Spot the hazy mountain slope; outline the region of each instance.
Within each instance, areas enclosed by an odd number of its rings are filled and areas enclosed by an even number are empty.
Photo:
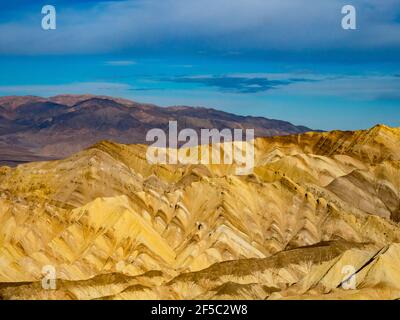
[[[324,266],[335,263],[335,259],[347,251],[355,265],[360,265],[382,248],[400,241],[399,215],[400,205],[400,130],[379,125],[370,130],[353,132],[307,133],[299,135],[256,139],[254,175],[235,176],[235,165],[150,165],[145,158],[146,146],[103,142],[63,160],[26,164],[13,168],[0,167],[0,282],[4,282],[0,289],[0,294],[6,297],[42,297],[46,296],[70,298],[252,298],[263,299],[275,292],[271,297],[319,296],[334,288],[342,274],[319,278]],[[371,288],[382,282],[382,298],[394,298],[390,288],[399,286],[396,271],[390,278],[387,273],[398,252],[398,245],[392,245],[388,254],[375,258],[371,272],[361,275],[360,296],[367,298],[375,297]],[[62,287],[54,292],[44,292],[38,289],[42,266],[55,265]],[[254,268],[265,268],[263,260],[273,270],[258,276],[256,270],[247,276],[235,274],[244,267],[255,263]],[[186,272],[194,272],[193,276],[207,275],[205,282],[192,284]],[[137,276],[152,271],[163,272],[154,278],[137,281]],[[280,252],[292,262],[274,264]],[[306,247],[307,254],[303,257],[291,249]],[[119,280],[115,283],[108,278],[101,274],[116,274]],[[330,240],[329,245],[312,246]],[[222,275],[219,268],[230,275]]]
[[[148,104],[142,104],[123,99],[110,97],[86,95],[62,95],[46,99],[39,97],[0,97],[0,161],[11,164],[30,160],[30,156],[35,160],[54,158],[63,158],[103,140],[110,140],[121,143],[145,143],[146,132],[153,128],[168,129],[168,121],[177,119],[179,129],[190,128],[198,131],[202,128],[230,128],[253,128],[257,136],[283,135],[310,131],[309,128],[293,125],[288,122],[257,117],[247,117],[239,116],[212,109],[185,107],[177,107],[163,108]]]

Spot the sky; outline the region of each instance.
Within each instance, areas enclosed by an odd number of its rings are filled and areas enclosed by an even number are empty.
[[[125,1],[69,0],[31,0],[1,1],[0,3],[0,95],[32,95],[49,96],[68,93],[88,93],[114,96],[166,106],[177,105],[205,106],[243,115],[251,115],[284,120],[316,129],[364,129],[379,123],[400,127],[400,0],[201,0],[129,0]],[[42,6],[49,4],[56,8],[57,25],[55,30],[42,30]],[[342,29],[343,5],[352,5],[356,10],[356,30]]]

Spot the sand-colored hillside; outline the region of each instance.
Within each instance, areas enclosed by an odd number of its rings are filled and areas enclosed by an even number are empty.
[[[38,299],[47,298],[78,299],[277,299],[306,298],[343,299],[400,298],[400,208],[400,129],[377,126],[369,130],[353,132],[308,133],[282,137],[258,138],[255,143],[255,167],[253,175],[237,176],[233,165],[150,165],[146,159],[146,147],[142,145],[125,145],[103,142],[63,160],[25,164],[14,168],[0,167],[0,297],[7,299]],[[53,265],[57,272],[57,290],[44,290],[41,285],[42,267]],[[354,266],[357,281],[355,290],[344,290],[341,285],[344,278],[343,267]]]

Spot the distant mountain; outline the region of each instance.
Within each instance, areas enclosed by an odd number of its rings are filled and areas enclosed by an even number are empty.
[[[121,143],[146,143],[145,138],[147,131],[153,128],[160,128],[167,131],[169,120],[177,120],[179,129],[190,128],[197,130],[203,129],[241,128],[245,129],[254,128],[256,136],[273,136],[303,133],[312,130],[303,126],[296,126],[286,121],[274,120],[260,117],[240,116],[212,109],[177,106],[164,108],[155,105],[138,103],[124,99],[103,96],[83,95],[60,95],[49,98],[45,98],[33,96],[21,96],[0,97],[0,163],[14,164],[22,162],[44,159],[61,158],[88,147],[102,140],[110,140]]]

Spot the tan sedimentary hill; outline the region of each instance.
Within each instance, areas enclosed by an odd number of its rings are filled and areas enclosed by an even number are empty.
[[[379,125],[369,130],[350,132],[309,133],[281,137],[259,138],[255,140],[255,167],[252,175],[235,176],[235,165],[152,165],[146,161],[146,146],[101,142],[64,160],[25,164],[14,168],[0,167],[0,296],[5,299],[284,299],[298,298],[315,299],[394,299],[400,297],[400,227],[400,129]],[[43,266],[53,265],[57,273],[57,290],[44,290],[41,283]],[[348,266],[353,266],[357,281],[355,290],[345,290],[341,287]]]

